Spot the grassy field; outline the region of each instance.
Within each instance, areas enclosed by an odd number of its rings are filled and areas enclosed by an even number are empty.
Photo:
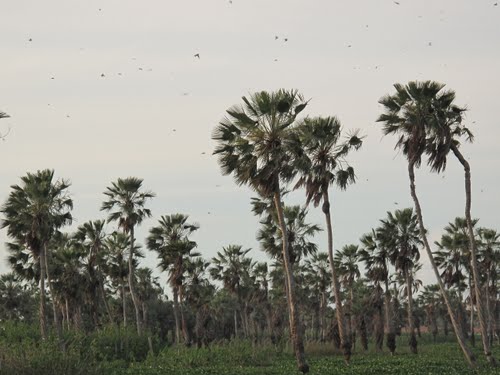
[[[296,369],[294,358],[289,347],[277,348],[271,345],[254,347],[248,342],[244,341],[198,349],[181,346],[158,347],[156,355],[147,354],[147,345],[141,337],[127,336],[127,356],[116,356],[116,337],[106,332],[96,335],[73,337],[66,353],[61,353],[55,339],[44,343],[29,337],[27,329],[17,330],[12,328],[0,333],[0,374],[5,375],[153,375],[203,375],[207,374],[220,375],[278,375],[299,374]],[[358,347],[349,366],[344,365],[342,356],[334,350],[331,344],[309,344],[306,348],[307,357],[311,368],[310,375],[343,374],[393,374],[416,375],[500,374],[500,368],[494,369],[486,364],[480,351],[480,340],[474,350],[478,358],[478,367],[474,370],[468,367],[457,344],[443,338],[436,344],[432,343],[429,336],[425,335],[419,340],[419,355],[410,354],[404,337],[398,338],[397,354],[393,357],[386,351],[378,353],[371,349],[365,353],[361,352]],[[495,358],[500,358],[500,345],[494,347]]]

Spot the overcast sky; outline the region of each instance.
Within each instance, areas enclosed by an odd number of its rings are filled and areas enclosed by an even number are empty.
[[[431,0],[409,1],[370,0],[346,1],[285,0],[79,1],[5,1],[0,1],[0,109],[12,117],[0,121],[0,133],[10,132],[1,146],[0,202],[4,202],[11,188],[25,172],[48,168],[55,169],[57,177],[70,179],[74,205],[75,226],[91,219],[106,218],[99,210],[107,186],[119,177],[136,176],[144,179],[144,186],[158,195],[150,204],[154,217],[144,222],[137,231],[138,242],[143,243],[148,230],[162,215],[180,212],[201,225],[194,237],[203,256],[210,259],[223,245],[240,244],[253,249],[250,255],[259,260],[266,259],[255,238],[259,220],[250,213],[250,188],[236,186],[231,177],[223,177],[213,155],[212,131],[229,107],[242,101],[240,97],[258,90],[298,89],[310,102],[303,115],[337,115],[346,129],[359,128],[366,137],[362,149],[351,158],[359,182],[346,192],[333,192],[335,248],[355,242],[391,210],[411,206],[405,161],[393,148],[396,139],[384,137],[375,121],[382,110],[378,99],[393,91],[393,83],[430,79],[442,82],[457,93],[456,103],[468,107],[467,123],[476,135],[476,141],[461,148],[471,163],[473,183],[473,216],[480,218],[480,225],[499,229],[499,151],[498,89],[500,85],[500,8],[495,1]],[[464,212],[463,172],[452,158],[443,176],[430,174],[426,167],[417,173],[417,188],[431,240],[438,240],[445,225]],[[7,272],[5,244],[6,231],[0,231],[0,272]],[[426,283],[435,281],[423,251],[424,268],[419,275]],[[309,221],[323,225],[324,220],[320,211],[311,207]],[[304,203],[303,192],[294,193],[287,203]],[[155,268],[155,254],[149,254],[141,264]],[[327,250],[324,232],[317,239],[321,250]]]

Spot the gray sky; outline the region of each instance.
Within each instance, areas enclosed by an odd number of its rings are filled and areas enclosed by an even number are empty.
[[[0,143],[2,170],[0,181],[0,201],[4,202],[12,186],[28,171],[53,167],[57,176],[72,180],[75,225],[106,216],[99,211],[105,188],[119,177],[136,176],[144,179],[144,186],[158,195],[151,203],[154,219],[145,221],[136,233],[140,243],[160,215],[182,212],[202,226],[194,237],[204,257],[210,258],[223,246],[234,243],[255,249],[250,254],[257,259],[265,259],[255,238],[259,220],[250,213],[250,188],[236,186],[231,177],[222,177],[212,150],[211,132],[229,106],[240,103],[241,97],[254,91],[296,88],[310,101],[304,115],[337,115],[346,129],[359,128],[366,137],[364,146],[352,159],[359,181],[346,192],[333,192],[335,247],[356,242],[390,210],[411,206],[405,162],[393,149],[395,139],[383,138],[375,120],[381,112],[378,98],[393,91],[393,83],[430,79],[440,81],[457,92],[457,104],[469,107],[467,122],[476,135],[476,143],[463,146],[463,152],[470,158],[473,180],[473,216],[480,218],[480,225],[496,228],[500,199],[494,189],[499,183],[499,154],[495,146],[499,136],[497,106],[500,83],[500,7],[494,1],[432,0],[411,1],[361,0],[355,1],[263,0],[104,1],[5,1],[0,1],[0,110],[12,115],[10,119],[0,121],[0,134],[12,128],[5,142]],[[417,175],[417,186],[432,241],[436,240],[447,223],[463,213],[463,172],[452,158],[444,177],[430,174],[425,167]],[[0,272],[7,272],[4,246],[6,231],[0,231]],[[435,282],[423,252],[424,267],[419,276],[426,282]],[[318,209],[311,208],[310,221],[323,225],[323,218]],[[303,203],[303,191],[292,194],[289,203]],[[155,268],[155,254],[149,254],[142,264]],[[316,238],[322,250],[327,246],[324,233]]]

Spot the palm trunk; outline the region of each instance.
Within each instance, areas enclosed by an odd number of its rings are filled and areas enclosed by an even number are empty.
[[[69,303],[67,297],[65,299],[65,312],[66,318],[67,330],[70,331],[70,320],[69,307]]]
[[[124,328],[128,327],[127,326],[127,322],[126,305],[126,297],[125,284],[122,278],[121,281],[121,292],[122,306],[123,324]]]
[[[470,350],[465,341],[461,331],[461,328],[457,320],[450,301],[448,293],[441,278],[440,274],[434,259],[427,237],[420,205],[416,192],[414,169],[414,162],[409,161],[408,166],[408,170],[410,182],[410,191],[414,203],[419,225],[420,233],[428,256],[446,306],[447,308],[448,314],[452,323],[457,340],[463,352],[466,359],[471,366],[476,366],[476,359],[474,354]]]
[[[51,295],[53,313],[54,325],[55,325],[59,343],[64,352],[65,348],[62,332],[62,328],[57,307],[55,292],[53,287],[51,278],[50,277],[50,273],[48,265],[48,254],[45,246],[44,245],[45,253],[45,266],[48,284]]]
[[[100,270],[98,270],[98,271],[101,276],[99,276],[99,285],[100,291],[108,318],[111,324],[113,324],[114,321],[109,306],[106,296],[106,294],[104,286],[104,281],[102,280],[102,276],[100,272]]]
[[[352,342],[346,330],[346,324],[340,289],[340,283],[338,278],[337,271],[335,268],[333,257],[333,235],[332,222],[330,210],[330,205],[328,192],[326,189],[323,195],[323,205],[322,209],[325,215],[327,225],[328,247],[328,254],[330,266],[332,274],[332,287],[334,294],[336,309],[336,317],[339,330],[339,334],[341,341],[341,345],[346,363],[349,363],[352,352]]]
[[[133,263],[134,245],[135,240],[134,235],[134,226],[130,230],[130,249],[128,263],[129,270],[128,277],[129,288],[132,301],[133,301],[135,311],[137,332],[139,336],[142,334],[142,327],[140,313],[139,302],[135,293],[134,278],[135,275]]]
[[[186,320],[183,307],[183,299],[184,301],[183,294],[183,289],[182,284],[179,288],[179,308],[181,319],[181,324],[184,341],[185,346],[190,346],[191,342],[188,329]]]
[[[180,344],[181,328],[180,329],[179,313],[178,292],[178,288],[175,284],[173,287],[173,309],[175,322],[176,330],[175,337],[177,345],[178,344]]]
[[[490,347],[488,337],[488,333],[485,313],[484,308],[484,303],[480,286],[479,272],[478,270],[476,246],[471,216],[471,179],[470,166],[458,149],[456,145],[452,143],[451,148],[454,154],[463,166],[465,175],[465,191],[466,195],[465,214],[469,238],[469,244],[471,259],[471,263],[476,300],[477,313],[480,326],[484,353],[488,361],[491,365],[496,366],[497,364]]]
[[[386,277],[385,282],[385,291],[384,295],[385,313],[386,324],[387,330],[386,341],[386,345],[389,349],[392,355],[394,355],[396,347],[396,337],[394,323],[392,316],[391,300],[391,296],[388,279]]]
[[[472,287],[471,276],[470,274],[469,276],[469,296],[470,316],[470,340],[472,347],[475,347],[475,341],[474,322],[474,310],[473,297],[474,291]]]
[[[292,341],[299,371],[306,373],[309,371],[309,366],[306,361],[304,351],[304,347],[302,329],[300,322],[298,308],[295,293],[295,284],[293,272],[290,262],[288,238],[287,231],[285,223],[280,191],[279,190],[279,185],[274,195],[274,202],[278,215],[279,223],[282,235],[283,251],[283,262],[285,270],[286,281],[288,288],[288,298],[289,315]]]
[[[410,336],[409,343],[410,349],[413,354],[417,354],[418,352],[417,347],[418,343],[415,335],[415,331],[413,315],[412,283],[412,279],[409,271],[405,268],[404,273],[406,283],[408,302],[408,320],[409,332]]]
[[[40,250],[39,258],[40,276],[40,296],[39,315],[41,335],[42,339],[45,340],[47,339],[47,330],[46,317],[45,306],[46,302],[45,285],[45,249],[42,247]]]

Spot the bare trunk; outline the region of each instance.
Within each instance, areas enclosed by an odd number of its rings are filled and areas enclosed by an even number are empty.
[[[123,279],[121,281],[121,292],[122,306],[123,324],[124,328],[128,327],[127,326],[127,322],[126,305],[126,294],[125,287]]]
[[[288,298],[289,315],[292,341],[299,371],[306,373],[309,371],[309,366],[305,359],[303,337],[301,323],[300,325],[299,313],[295,293],[295,285],[293,271],[290,263],[288,239],[286,226],[284,218],[283,210],[279,188],[279,186],[274,194],[274,201],[277,212],[278,213],[279,223],[282,235],[283,251],[283,261],[288,289]]]
[[[410,182],[410,191],[414,203],[419,225],[420,234],[424,243],[427,254],[436,278],[448,312],[448,314],[452,323],[457,340],[463,352],[466,359],[471,366],[476,366],[476,360],[475,356],[468,347],[461,332],[461,328],[457,320],[450,301],[448,293],[441,278],[440,274],[434,259],[427,237],[420,205],[416,192],[414,169],[414,162],[410,161],[408,165],[408,170]]]
[[[390,351],[393,356],[396,348],[396,336],[395,332],[394,321],[392,317],[391,293],[390,292],[388,279],[386,279],[385,282],[384,305],[385,305],[385,315],[387,331],[386,338],[386,345]]]
[[[475,347],[475,341],[474,322],[474,310],[473,297],[474,291],[472,287],[471,276],[470,274],[469,276],[469,296],[470,316],[470,341],[472,346]]]
[[[135,275],[133,262],[134,246],[135,239],[134,236],[134,226],[130,230],[130,249],[128,263],[129,270],[128,277],[129,288],[132,301],[133,301],[135,311],[137,332],[139,336],[142,335],[142,327],[140,313],[139,302],[135,293],[134,278]]]
[[[109,305],[107,301],[106,292],[105,293],[104,283],[101,276],[100,277],[99,283],[100,285],[100,290],[103,301],[107,315],[108,315],[109,322],[112,324],[114,321],[110,310]]]
[[[417,345],[418,345],[415,334],[415,330],[413,314],[412,283],[412,279],[409,271],[404,269],[404,274],[406,283],[408,302],[408,322],[410,338],[409,339],[409,343],[410,349],[413,354],[418,354]]]
[[[40,296],[39,313],[40,327],[42,339],[45,340],[47,339],[47,330],[46,317],[45,306],[46,302],[45,285],[45,248],[40,249],[39,259],[40,275]]]
[[[183,289],[182,284],[179,288],[179,308],[181,319],[181,324],[184,341],[184,342],[186,346],[190,346],[191,345],[191,341],[188,328],[187,323],[184,312],[183,303],[184,298],[183,297]]]
[[[54,325],[55,325],[59,343],[64,352],[65,348],[62,332],[62,328],[57,307],[55,292],[52,283],[50,276],[50,270],[48,266],[48,261],[49,255],[47,251],[46,246],[44,246],[45,252],[45,266],[48,284],[51,295],[53,313]]]
[[[175,323],[176,329],[175,334],[176,344],[180,344],[181,329],[180,326],[179,313],[178,292],[178,287],[174,285],[173,288],[173,307]]]
[[[471,180],[470,165],[458,149],[456,145],[452,143],[451,148],[453,152],[464,168],[465,178],[465,191],[466,195],[465,214],[469,238],[469,244],[471,259],[471,265],[473,277],[473,281],[475,292],[477,313],[480,326],[484,353],[488,361],[492,365],[496,367],[497,363],[491,351],[488,338],[488,328],[484,308],[484,302],[482,296],[481,287],[477,262],[477,257],[476,246],[471,216]]]
[[[69,307],[69,303],[67,297],[65,299],[65,312],[67,328],[68,332],[70,329],[70,320]]]
[[[336,316],[343,353],[346,363],[349,363],[352,352],[352,342],[346,329],[346,324],[340,289],[340,283],[338,277],[337,271],[334,264],[333,255],[334,251],[333,246],[333,237],[332,220],[330,210],[330,205],[328,191],[323,192],[323,212],[324,212],[327,225],[328,247],[328,254],[331,272],[332,274],[332,288],[334,293],[336,310]]]

